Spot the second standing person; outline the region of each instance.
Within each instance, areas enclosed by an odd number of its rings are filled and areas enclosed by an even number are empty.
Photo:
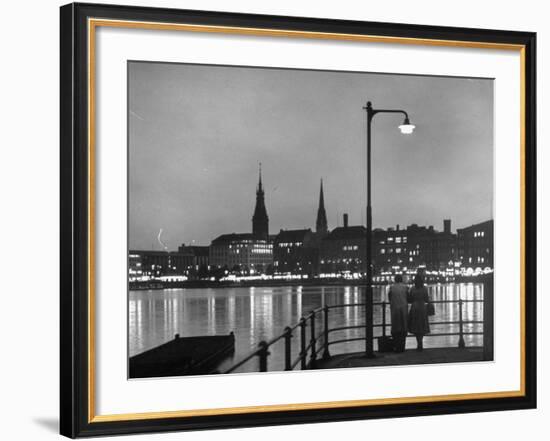
[[[428,320],[428,315],[427,306],[430,302],[428,291],[424,284],[423,278],[420,274],[416,274],[414,281],[414,285],[411,289],[409,295],[409,302],[412,304],[409,313],[408,324],[409,332],[415,335],[417,342],[417,351],[423,351],[423,336],[431,332]]]

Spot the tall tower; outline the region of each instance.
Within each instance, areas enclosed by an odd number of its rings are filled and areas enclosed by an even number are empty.
[[[328,233],[328,229],[326,213],[324,203],[323,182],[321,178],[320,188],[319,203],[317,215],[316,226],[316,232],[324,234]]]
[[[252,232],[255,237],[264,239],[268,240],[269,236],[268,221],[268,217],[265,205],[264,196],[264,192],[262,184],[261,163],[259,165],[259,181],[256,193],[256,203],[254,213],[252,219]]]

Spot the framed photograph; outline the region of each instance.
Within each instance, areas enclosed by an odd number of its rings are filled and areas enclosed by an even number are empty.
[[[282,424],[532,408],[536,406],[536,259],[535,33],[103,5],[71,4],[61,7],[61,331],[61,434],[70,437]]]

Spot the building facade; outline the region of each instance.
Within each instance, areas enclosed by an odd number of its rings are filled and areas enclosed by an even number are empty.
[[[487,268],[493,269],[494,265],[494,220],[490,220],[457,230],[458,244],[458,255],[463,267],[467,270],[469,268],[475,271],[476,268],[484,269]]]
[[[281,230],[275,237],[273,243],[273,266],[275,275],[306,275],[310,277],[314,276],[317,270],[317,264],[319,251],[314,240],[314,233],[309,229],[301,229],[299,230]]]
[[[445,272],[447,268],[452,267],[457,259],[457,252],[456,235],[451,232],[451,220],[444,220],[444,231],[436,231],[433,226],[425,227],[420,227],[414,224],[407,228],[409,263],[412,263],[415,268],[423,267],[428,271],[436,272],[441,271]]]
[[[319,261],[319,274],[323,277],[327,277],[349,275],[352,277],[362,277],[366,271],[366,228],[363,226],[348,226],[348,215],[344,214],[343,221],[344,219],[343,227],[337,227],[320,240]]]
[[[385,273],[401,272],[402,268],[406,268],[409,264],[408,249],[408,238],[406,229],[400,229],[398,224],[395,228],[379,229],[373,230],[373,256],[374,274],[379,275]]]
[[[374,272],[377,281],[391,280],[393,274],[402,273],[413,275],[421,268],[430,279],[453,278],[458,261],[457,250],[457,235],[451,232],[451,221],[447,219],[443,221],[443,231],[436,231],[433,226],[419,226],[415,224],[410,225],[405,229],[401,229],[398,224],[395,228],[377,229],[373,231],[373,252]]]
[[[189,256],[190,265],[186,268],[186,275],[193,280],[206,277],[207,273],[210,268],[209,257],[209,247],[205,246],[187,245],[183,244],[178,247],[178,251],[180,254]]]
[[[129,277],[131,281],[140,278],[156,278],[166,276],[187,276],[190,268],[192,268],[194,264],[193,256],[186,253],[164,251],[146,250],[129,250]]]
[[[143,272],[141,254],[135,251],[130,251],[128,258],[128,273],[129,281],[131,282],[143,279]]]
[[[250,233],[233,233],[222,235],[214,239],[209,248],[209,258],[210,266],[220,268],[224,268],[230,271],[235,271],[252,274],[265,273],[273,263],[273,244],[268,240],[259,238]]]

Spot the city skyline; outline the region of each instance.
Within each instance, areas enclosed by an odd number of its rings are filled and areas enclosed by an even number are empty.
[[[320,180],[323,179],[324,199],[329,230],[342,224],[342,215],[348,212],[350,225],[365,225],[365,113],[360,108],[370,98],[376,107],[405,108],[418,128],[412,136],[403,136],[398,133],[399,118],[380,116],[375,120],[373,185],[374,227],[417,224],[441,228],[444,219],[453,219],[453,230],[493,217],[492,81],[483,79],[425,77],[379,74],[141,63],[130,62],[129,67],[129,131],[130,135],[129,218],[129,248],[136,249],[160,249],[159,230],[163,230],[162,241],[168,249],[175,249],[182,243],[207,245],[220,234],[251,232],[259,162],[261,162],[270,235],[282,229],[315,228]],[[399,89],[413,91],[399,99]],[[468,112],[460,109],[468,101]],[[359,93],[364,88],[372,91]]]
[[[158,251],[174,251],[183,244],[190,246],[208,246],[217,238],[226,234],[254,234],[254,223],[253,216],[251,216],[250,224],[248,229],[244,228],[240,230],[231,231],[227,231],[219,235],[212,236],[206,243],[199,243],[195,241],[178,243],[172,248],[168,247],[164,241],[160,239],[160,234],[163,231],[159,231],[151,247],[139,248],[129,248],[135,250],[140,249]],[[392,224],[383,226],[381,225],[376,225],[372,228],[376,231],[394,230],[398,227],[401,231],[406,231],[407,227],[415,226],[424,227],[433,227],[435,231],[443,231],[445,221],[450,221],[451,231],[457,232],[457,230],[467,228],[478,223],[493,220],[492,218],[482,219],[480,221],[466,225],[455,225],[451,218],[443,218],[430,223],[416,223],[402,224],[398,221]],[[360,222],[353,222],[353,219],[349,220],[349,213],[345,211],[338,214],[338,218],[335,224],[331,226],[327,220],[328,225],[327,232],[333,231],[336,228],[342,227],[347,221],[350,226],[360,226],[365,227],[365,214]],[[313,221],[313,225],[289,228],[284,226],[276,230],[269,228],[269,235],[273,237],[282,231],[293,231],[309,229],[313,232],[319,232],[317,227]],[[324,193],[323,182],[321,179],[321,185],[320,194],[323,194],[322,200],[324,205]],[[316,209],[316,214],[318,211],[319,205]],[[318,204],[320,201],[318,193]],[[256,211],[253,208],[252,212]]]

